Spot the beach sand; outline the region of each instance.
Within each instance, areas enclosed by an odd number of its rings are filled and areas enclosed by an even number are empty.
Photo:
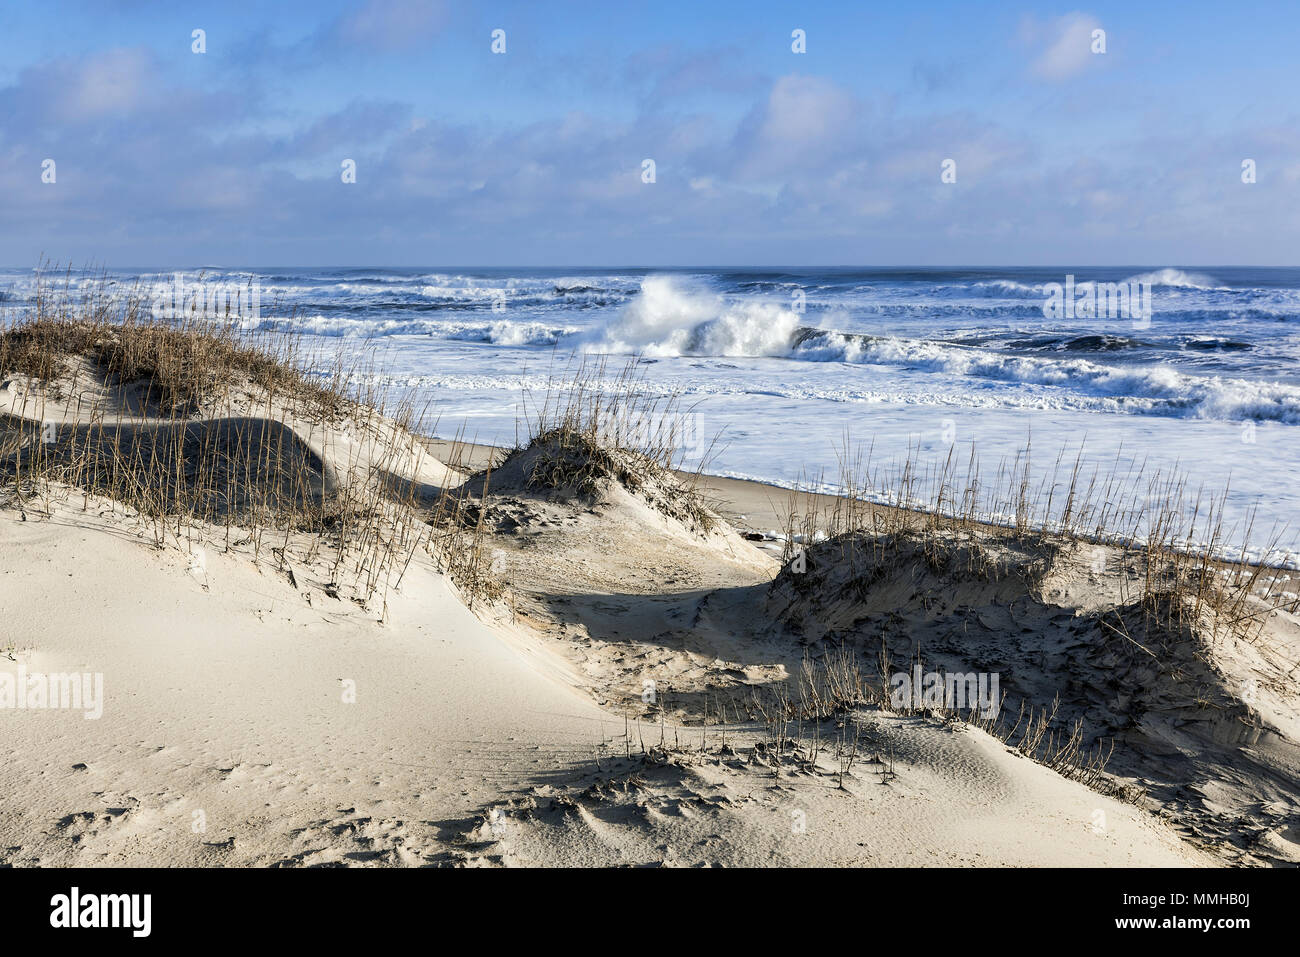
[[[427,551],[416,550],[398,583],[366,597],[339,593],[329,553],[286,535],[280,548],[259,550],[212,527],[196,539],[165,535],[102,498],[67,489],[0,505],[0,675],[102,675],[102,715],[86,718],[87,708],[3,708],[6,773],[0,781],[0,863],[12,865],[383,866],[450,865],[765,865],[1206,866],[1297,861],[1295,688],[1270,677],[1295,663],[1299,631],[1292,615],[1274,611],[1265,643],[1226,650],[1196,680],[1217,680],[1214,693],[1198,688],[1217,718],[1202,724],[1194,698],[1153,673],[1143,678],[1164,703],[1137,719],[1147,742],[1164,733],[1166,746],[1143,778],[1143,754],[1118,762],[1124,781],[1151,784],[1156,804],[1112,787],[1099,790],[1035,762],[973,722],[872,708],[789,727],[793,742],[777,741],[743,701],[798,674],[801,660],[829,660],[830,642],[812,624],[838,622],[842,637],[877,613],[901,614],[912,636],[937,636],[944,620],[924,621],[896,581],[882,581],[878,597],[846,610],[838,584],[810,606],[780,566],[780,545],[743,534],[784,527],[789,493],[759,484],[704,476],[703,490],[722,520],[697,528],[645,491],[609,485],[592,501],[531,494],[507,466],[483,514],[484,549],[504,590],[494,601],[474,600]],[[1024,627],[1045,629],[1067,603],[1102,602],[1104,584],[1061,570],[1056,606],[1027,607],[1023,591],[1004,583],[921,581],[909,568],[909,587],[951,592],[986,623],[984,657],[1019,667]],[[421,503],[485,463],[490,449],[452,450],[437,440],[384,467],[413,486]],[[280,414],[343,484],[374,456],[363,441],[330,441]],[[1080,656],[1065,643],[1045,651],[1034,680],[1060,678],[1071,707],[1082,707]],[[1265,678],[1248,714],[1219,700],[1251,668]],[[1167,776],[1186,772],[1200,803],[1177,799]],[[76,425],[69,402],[27,419]],[[23,418],[22,391],[11,389],[1,413]],[[1202,733],[1219,744],[1189,756]]]

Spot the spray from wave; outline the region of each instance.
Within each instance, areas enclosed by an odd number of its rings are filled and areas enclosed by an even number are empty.
[[[787,356],[802,319],[793,310],[771,302],[752,299],[729,300],[701,286],[693,286],[676,277],[652,276],[642,281],[641,293],[605,327],[587,336],[581,345],[589,351],[632,353],[658,357],[694,355],[721,356]]]
[[[1146,283],[1153,287],[1160,287],[1201,290],[1224,290],[1228,288],[1219,285],[1215,279],[1203,274],[1187,272],[1172,268],[1165,268],[1132,276],[1126,281],[1130,283]]]

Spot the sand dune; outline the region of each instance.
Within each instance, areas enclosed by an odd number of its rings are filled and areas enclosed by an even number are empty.
[[[644,723],[625,741],[623,719],[573,689],[532,638],[471,616],[443,577],[427,566],[416,567],[390,602],[388,623],[324,595],[309,569],[294,569],[299,586],[241,556],[209,552],[201,575],[179,549],[158,550],[111,523],[60,510],[22,522],[6,511],[0,524],[0,580],[4,588],[3,671],[103,672],[104,714],[94,721],[74,711],[9,712],[0,835],[2,862],[14,865],[414,865],[436,863],[613,864],[1204,864],[1209,860],[1141,811],[1090,791],[1018,756],[981,732],[956,733],[916,719],[879,719],[891,741],[894,775],[882,784],[882,765],[863,759],[842,789],[825,758],[817,771],[771,770],[752,757],[691,751],[703,743],[699,729],[668,728],[680,752],[658,756],[659,725]],[[728,746],[749,750],[738,728]],[[344,701],[348,681],[355,682],[355,704]],[[653,753],[642,759],[639,737]]]
[[[296,588],[285,574],[215,548],[208,550],[201,571],[178,549],[157,550],[112,522],[63,509],[22,522],[6,511],[0,524],[0,573],[4,610],[0,646],[12,646],[12,657],[0,658],[4,671],[103,673],[103,717],[88,721],[79,710],[8,711],[0,716],[7,726],[0,842],[6,864],[178,864],[182,865],[417,864],[439,860],[462,819],[522,780],[544,781],[585,766],[615,722],[469,613],[442,576],[421,564],[390,598],[387,624],[352,603],[327,597],[317,570],[292,564]]]
[[[1289,611],[1252,596],[1245,609],[1260,625],[1248,634],[1226,627],[1207,613],[1174,626],[1148,611],[1140,598],[1143,562],[1134,552],[1051,536],[1028,540],[1011,530],[983,527],[947,541],[901,535],[858,542],[855,554],[842,539],[808,546],[801,571],[780,570],[764,543],[703,534],[612,482],[588,497],[523,488],[509,459],[488,521],[503,577],[512,583],[515,613],[570,662],[581,683],[602,705],[650,722],[662,711],[683,722],[754,720],[766,711],[755,695],[799,676],[804,669],[833,668],[846,652],[869,671],[885,651],[894,671],[999,675],[1002,695],[1001,733],[1017,743],[1032,715],[1055,715],[1044,745],[1080,726],[1080,751],[1108,758],[1105,775],[1077,774],[1166,822],[1190,841],[1230,862],[1284,864],[1300,861],[1300,724],[1300,695],[1292,677],[1300,657],[1300,621]],[[781,527],[777,514],[790,494],[749,483],[706,478],[703,491],[734,521]]]

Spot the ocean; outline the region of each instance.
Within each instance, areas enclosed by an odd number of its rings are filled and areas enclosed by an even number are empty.
[[[193,268],[180,271],[193,288],[231,288],[257,281],[260,310],[245,320],[250,328],[296,330],[327,350],[376,350],[375,380],[384,390],[428,403],[432,433],[506,445],[517,440],[520,417],[582,356],[609,355],[612,366],[636,358],[647,389],[681,396],[685,465],[732,477],[835,488],[845,443],[869,449],[881,476],[910,455],[923,464],[976,453],[988,477],[1030,443],[1034,474],[1045,477],[1079,452],[1091,467],[1186,477],[1189,493],[1226,494],[1231,543],[1257,550],[1276,533],[1289,546],[1300,520],[1300,269],[1121,267],[965,269],[583,269]],[[1149,294],[1149,314],[1044,314],[1053,286],[1124,283]],[[34,289],[33,270],[0,270],[0,308],[21,311]],[[106,272],[115,284],[172,282],[176,270],[138,269]]]

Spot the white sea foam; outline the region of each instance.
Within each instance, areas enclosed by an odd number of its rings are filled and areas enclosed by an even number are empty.
[[[1128,410],[1213,419],[1262,419],[1300,425],[1300,388],[1275,382],[1188,375],[1161,364],[1125,365],[1103,365],[1084,359],[1055,359],[1005,355],[988,350],[896,338],[865,338],[829,334],[793,351],[820,361],[840,361],[921,369],[955,375],[1067,389],[1080,395],[1130,400]]]
[[[577,332],[575,327],[559,327],[537,322],[521,322],[508,320],[486,321],[452,321],[416,318],[382,318],[317,315],[289,317],[267,317],[246,327],[267,331],[293,332],[326,337],[378,337],[408,335],[429,336],[456,341],[488,343],[502,346],[553,345],[563,337]]]
[[[444,333],[449,338],[464,341],[482,342],[505,346],[554,345],[564,336],[578,331],[572,327],[555,327],[536,322],[518,322],[501,320],[497,322],[452,324],[456,327]]]
[[[1163,268],[1158,270],[1142,273],[1131,277],[1125,282],[1134,283],[1146,283],[1154,287],[1160,287],[1205,290],[1218,290],[1230,288],[1221,286],[1211,277],[1203,274],[1187,272],[1173,268]]]

